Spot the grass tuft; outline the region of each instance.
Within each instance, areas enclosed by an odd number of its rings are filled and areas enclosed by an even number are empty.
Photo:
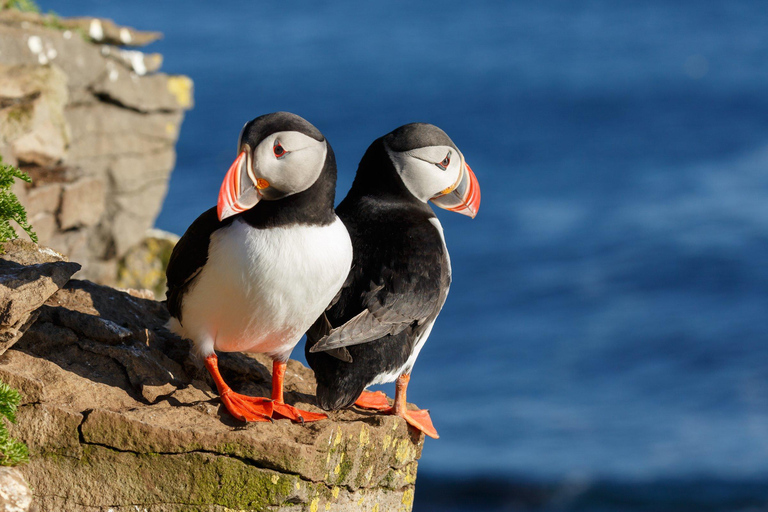
[[[10,437],[6,424],[6,420],[15,423],[16,419],[16,412],[21,399],[20,393],[0,380],[0,466],[13,466],[28,462],[29,458],[28,452],[28,448],[24,443]]]
[[[2,163],[2,157],[0,157],[0,243],[8,241],[19,237],[10,222],[11,220],[15,221],[29,236],[36,244],[38,240],[37,236],[28,222],[26,212],[24,208],[20,203],[14,193],[10,190],[16,179],[20,179],[31,184],[31,178],[24,172],[13,166]]]

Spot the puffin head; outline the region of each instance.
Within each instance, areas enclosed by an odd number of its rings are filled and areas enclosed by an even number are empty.
[[[383,137],[384,147],[396,171],[403,183],[413,196],[424,202],[430,201],[441,208],[466,215],[474,218],[478,212],[481,196],[477,179],[461,153],[445,132],[436,126],[424,123],[412,123],[400,127]]]
[[[240,134],[238,142],[238,155],[225,177],[220,189],[217,206],[218,219],[222,220],[252,208],[261,201],[275,201],[305,191],[317,181],[325,166],[329,145],[320,131],[300,116],[286,112],[277,112],[261,116],[245,124]]]

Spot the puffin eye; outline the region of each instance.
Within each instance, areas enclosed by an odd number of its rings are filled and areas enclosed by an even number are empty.
[[[280,143],[280,142],[276,140],[273,146],[273,152],[276,158],[278,159],[282,159],[287,153],[287,152],[284,148]]]
[[[445,170],[446,170],[450,163],[450,161],[451,153],[449,152],[446,156],[441,162],[436,164],[440,169]]]

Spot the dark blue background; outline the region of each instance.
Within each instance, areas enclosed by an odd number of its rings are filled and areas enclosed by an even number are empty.
[[[307,118],[325,133],[339,157],[339,200],[350,185],[359,158],[371,141],[405,122],[424,121],[440,125],[460,147],[479,178],[483,194],[480,215],[474,220],[440,211],[453,261],[454,281],[447,304],[414,371],[409,398],[430,410],[442,439],[427,440],[419,472],[416,510],[504,510],[519,507],[553,510],[743,510],[768,507],[768,387],[768,268],[765,257],[768,247],[768,8],[762,1],[524,2],[484,1],[266,2],[42,0],[42,5],[63,15],[102,15],[139,28],[164,31],[166,38],[147,49],[164,53],[166,72],[187,74],[195,81],[195,106],[185,120],[178,146],[178,162],[158,227],[181,233],[200,212],[214,204],[221,178],[234,157],[237,134],[246,120],[269,111],[290,110]]]

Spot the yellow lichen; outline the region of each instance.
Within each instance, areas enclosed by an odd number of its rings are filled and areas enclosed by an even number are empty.
[[[416,480],[416,466],[414,464],[408,465],[405,470],[405,479],[407,483],[411,484],[415,484]]]
[[[411,506],[413,503],[414,497],[414,493],[413,489],[408,489],[403,493],[402,502],[403,504],[407,506]]]
[[[364,446],[369,442],[370,438],[366,425],[362,425],[361,430],[359,436],[359,441],[362,446]]]
[[[334,486],[332,490],[332,494],[334,499],[337,499],[339,495],[340,489],[338,486]]]
[[[410,452],[410,442],[406,439],[404,439],[399,442],[396,442],[397,446],[395,456],[396,460],[400,463],[404,462],[409,456]]]
[[[339,445],[342,439],[342,433],[341,429],[338,429],[336,436],[334,440],[334,447]]]
[[[273,484],[277,484],[279,481],[279,476],[277,475],[272,475],[271,479],[270,479]]]
[[[311,501],[310,506],[310,512],[316,512],[318,511],[319,503],[319,498],[315,498]]]
[[[174,95],[177,102],[181,107],[187,108],[191,106],[192,102],[192,94],[193,82],[189,77],[181,75],[171,76],[168,78],[167,87],[169,92]]]

